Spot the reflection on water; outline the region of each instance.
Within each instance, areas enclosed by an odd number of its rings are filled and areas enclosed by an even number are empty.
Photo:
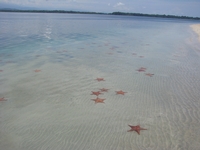
[[[120,16],[98,15],[54,14],[10,13],[0,13],[1,19],[0,24],[1,28],[0,35],[0,146],[6,149],[24,150],[33,149],[89,149],[93,150],[112,149],[136,150],[150,149],[155,150],[198,149],[200,140],[199,125],[200,121],[199,100],[200,80],[199,75],[200,59],[195,50],[198,45],[193,32],[188,28],[192,21],[170,20],[155,18],[147,18]],[[134,132],[127,132],[130,128],[128,124]],[[147,130],[140,130],[139,126]],[[190,43],[186,42],[190,38]]]

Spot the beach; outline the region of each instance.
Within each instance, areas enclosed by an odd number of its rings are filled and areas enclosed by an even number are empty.
[[[195,33],[199,35],[198,36],[199,38],[198,38],[200,42],[200,25],[200,24],[194,24],[190,26]]]

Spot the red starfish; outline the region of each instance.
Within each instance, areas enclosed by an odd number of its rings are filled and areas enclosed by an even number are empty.
[[[146,68],[142,67],[137,70],[139,72],[145,72],[146,70]]]
[[[101,99],[97,97],[96,99],[92,99],[92,100],[95,101],[95,105],[97,103],[104,103],[104,100],[106,99]]]
[[[155,74],[148,73],[144,74],[151,77]]]
[[[102,88],[101,90],[100,88],[101,92],[108,92],[109,89]]]
[[[104,78],[96,78],[97,81],[105,81]]]
[[[93,93],[90,95],[96,95],[97,96],[101,94],[103,94],[99,91],[95,92],[91,91]]]
[[[107,43],[103,45],[108,46],[109,46],[110,43]]]
[[[0,72],[3,72],[3,70],[0,70]]]
[[[129,130],[128,131],[128,132],[132,131],[136,131],[140,136],[140,130],[146,130],[148,129],[141,128],[139,125],[135,126],[127,125],[132,128]]]
[[[121,90],[120,91],[116,91],[116,94],[120,94],[125,95],[123,94],[128,93]]]
[[[6,101],[6,100],[3,96],[1,99],[0,97],[0,101]]]
[[[40,72],[42,70],[35,69],[37,70],[33,70],[36,72]]]

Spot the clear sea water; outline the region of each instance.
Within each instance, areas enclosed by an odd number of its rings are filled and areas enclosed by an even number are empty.
[[[196,34],[191,30],[190,25],[200,23],[197,21],[189,20],[120,16],[73,14],[17,13],[0,13],[0,97],[6,101],[0,101],[0,147],[4,150],[65,150],[147,150],[200,150],[200,144],[200,98],[200,45]],[[98,91],[102,88],[110,89],[97,97],[105,99],[104,103],[95,103],[92,99],[96,98],[91,91]],[[141,131],[139,136],[136,132],[127,132],[130,128],[128,124],[135,126],[139,125],[147,130]],[[115,93],[121,90],[127,92],[124,96]],[[137,72],[140,67],[146,68],[145,72]],[[95,78],[104,78],[105,81],[98,82]],[[152,78],[144,73],[153,74]]]

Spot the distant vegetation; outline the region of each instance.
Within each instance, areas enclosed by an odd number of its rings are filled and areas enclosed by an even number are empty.
[[[19,12],[34,13],[66,13],[81,14],[104,14],[106,13],[94,12],[87,12],[73,11],[58,10],[24,10],[10,9],[0,9],[0,12]]]
[[[109,13],[93,12],[87,12],[73,11],[57,10],[25,10],[9,9],[0,9],[0,12],[18,12],[35,13],[63,13],[80,14],[95,14],[112,15],[116,15],[133,16],[137,16],[152,17],[169,18],[185,19],[189,19],[200,20],[200,17],[196,17],[182,16],[168,15],[162,14],[164,15],[156,14],[150,14],[134,13],[118,12]]]
[[[148,14],[136,13],[132,13],[118,12],[113,12],[112,15],[121,15],[136,16],[140,16],[151,17],[155,17],[168,18],[172,18],[187,19],[196,19],[200,20],[200,18],[198,17],[194,17],[182,16],[168,15],[162,14],[164,15],[156,14]]]

